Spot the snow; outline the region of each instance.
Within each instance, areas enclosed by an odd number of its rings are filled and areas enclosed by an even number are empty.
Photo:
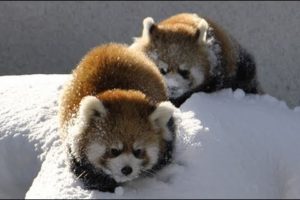
[[[210,64],[211,64],[210,73],[213,74],[214,74],[214,70],[217,65],[219,64],[220,60],[218,59],[218,55],[219,57],[221,52],[221,48],[220,46],[216,40],[214,35],[213,34],[213,30],[210,26],[208,30],[208,35],[206,43],[207,47],[207,51]]]
[[[46,75],[39,75],[35,76],[1,76],[0,81],[0,133],[0,198],[22,198],[31,185],[33,179],[37,174],[46,154],[51,147],[53,142],[58,139],[56,121],[58,91],[61,89],[61,83],[66,79],[64,76]]]
[[[199,93],[195,94],[182,105],[175,113],[179,131],[176,143],[175,161],[151,178],[141,178],[116,189],[116,193],[104,193],[97,191],[83,189],[82,183],[74,177],[67,167],[65,151],[58,136],[57,103],[59,92],[70,75],[29,75],[27,76],[0,76],[0,161],[0,198],[149,198],[300,198],[300,158],[299,154],[300,138],[300,107],[291,110],[285,103],[269,95],[247,95],[241,90],[232,91],[228,89],[212,94]]]

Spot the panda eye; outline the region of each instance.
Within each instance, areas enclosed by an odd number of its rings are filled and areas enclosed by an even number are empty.
[[[189,77],[190,72],[188,70],[178,69],[178,73],[185,79],[188,79]]]
[[[138,150],[134,150],[133,153],[136,158],[142,158],[144,155],[144,151],[140,149],[136,149]]]
[[[160,70],[161,74],[166,75],[167,74],[167,70],[163,68],[160,68]]]
[[[110,150],[111,157],[116,157],[120,155],[121,154],[121,150],[120,150],[113,148]]]

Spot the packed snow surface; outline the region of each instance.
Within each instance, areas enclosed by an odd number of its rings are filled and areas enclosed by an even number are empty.
[[[66,155],[58,135],[57,110],[57,99],[63,85],[69,77],[68,75],[30,75],[28,76],[6,76],[0,77],[0,198],[149,198],[300,198],[300,108],[289,109],[284,102],[278,100],[268,95],[247,95],[241,90],[233,91],[229,89],[211,94],[199,93],[194,95],[182,105],[180,109],[176,110],[175,115],[178,125],[178,134],[174,162],[152,177],[136,180],[116,189],[115,193],[104,193],[93,190],[85,190],[81,182],[75,178],[69,170],[65,159]]]

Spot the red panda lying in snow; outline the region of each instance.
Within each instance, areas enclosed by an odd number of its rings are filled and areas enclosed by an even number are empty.
[[[170,17],[156,24],[153,19],[149,17],[144,19],[142,36],[134,41],[130,48],[136,49],[145,53],[155,62],[164,77],[168,87],[168,95],[172,103],[178,107],[195,92],[203,91],[204,92],[213,92],[225,88],[242,89],[247,93],[256,93],[260,92],[256,75],[256,66],[253,57],[219,26],[209,19],[200,17],[196,14],[186,13],[182,13]]]
[[[131,49],[126,46],[117,44],[108,44],[93,49],[87,53],[73,72],[72,79],[65,86],[62,93],[59,112],[61,137],[67,147],[72,172],[83,181],[86,188],[113,192],[118,185],[136,178],[143,174],[153,170],[157,170],[169,163],[172,157],[173,144],[175,139],[175,126],[172,115],[174,110],[173,105],[167,101],[166,87],[163,78],[154,63],[142,53]]]

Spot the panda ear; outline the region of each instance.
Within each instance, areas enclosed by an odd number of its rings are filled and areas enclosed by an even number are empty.
[[[154,18],[148,17],[144,19],[143,22],[143,33],[142,33],[143,35],[142,36],[147,38],[151,37],[150,36],[153,32],[156,27],[155,21],[152,19]]]
[[[107,112],[103,104],[99,99],[94,96],[86,96],[81,100],[79,110],[79,116],[83,121],[88,122],[91,118],[95,116],[98,117],[102,117],[106,116]]]
[[[206,42],[208,27],[209,27],[207,21],[204,19],[200,19],[198,23],[198,28],[196,33],[196,37],[198,37],[198,42],[200,43],[204,43]]]
[[[170,133],[170,131],[167,125],[173,114],[176,108],[168,101],[164,101],[166,102],[161,102],[161,103],[157,105],[156,109],[151,113],[149,117],[150,121],[155,129],[161,130],[163,132],[163,136],[165,140],[169,141],[172,140],[172,133]]]

